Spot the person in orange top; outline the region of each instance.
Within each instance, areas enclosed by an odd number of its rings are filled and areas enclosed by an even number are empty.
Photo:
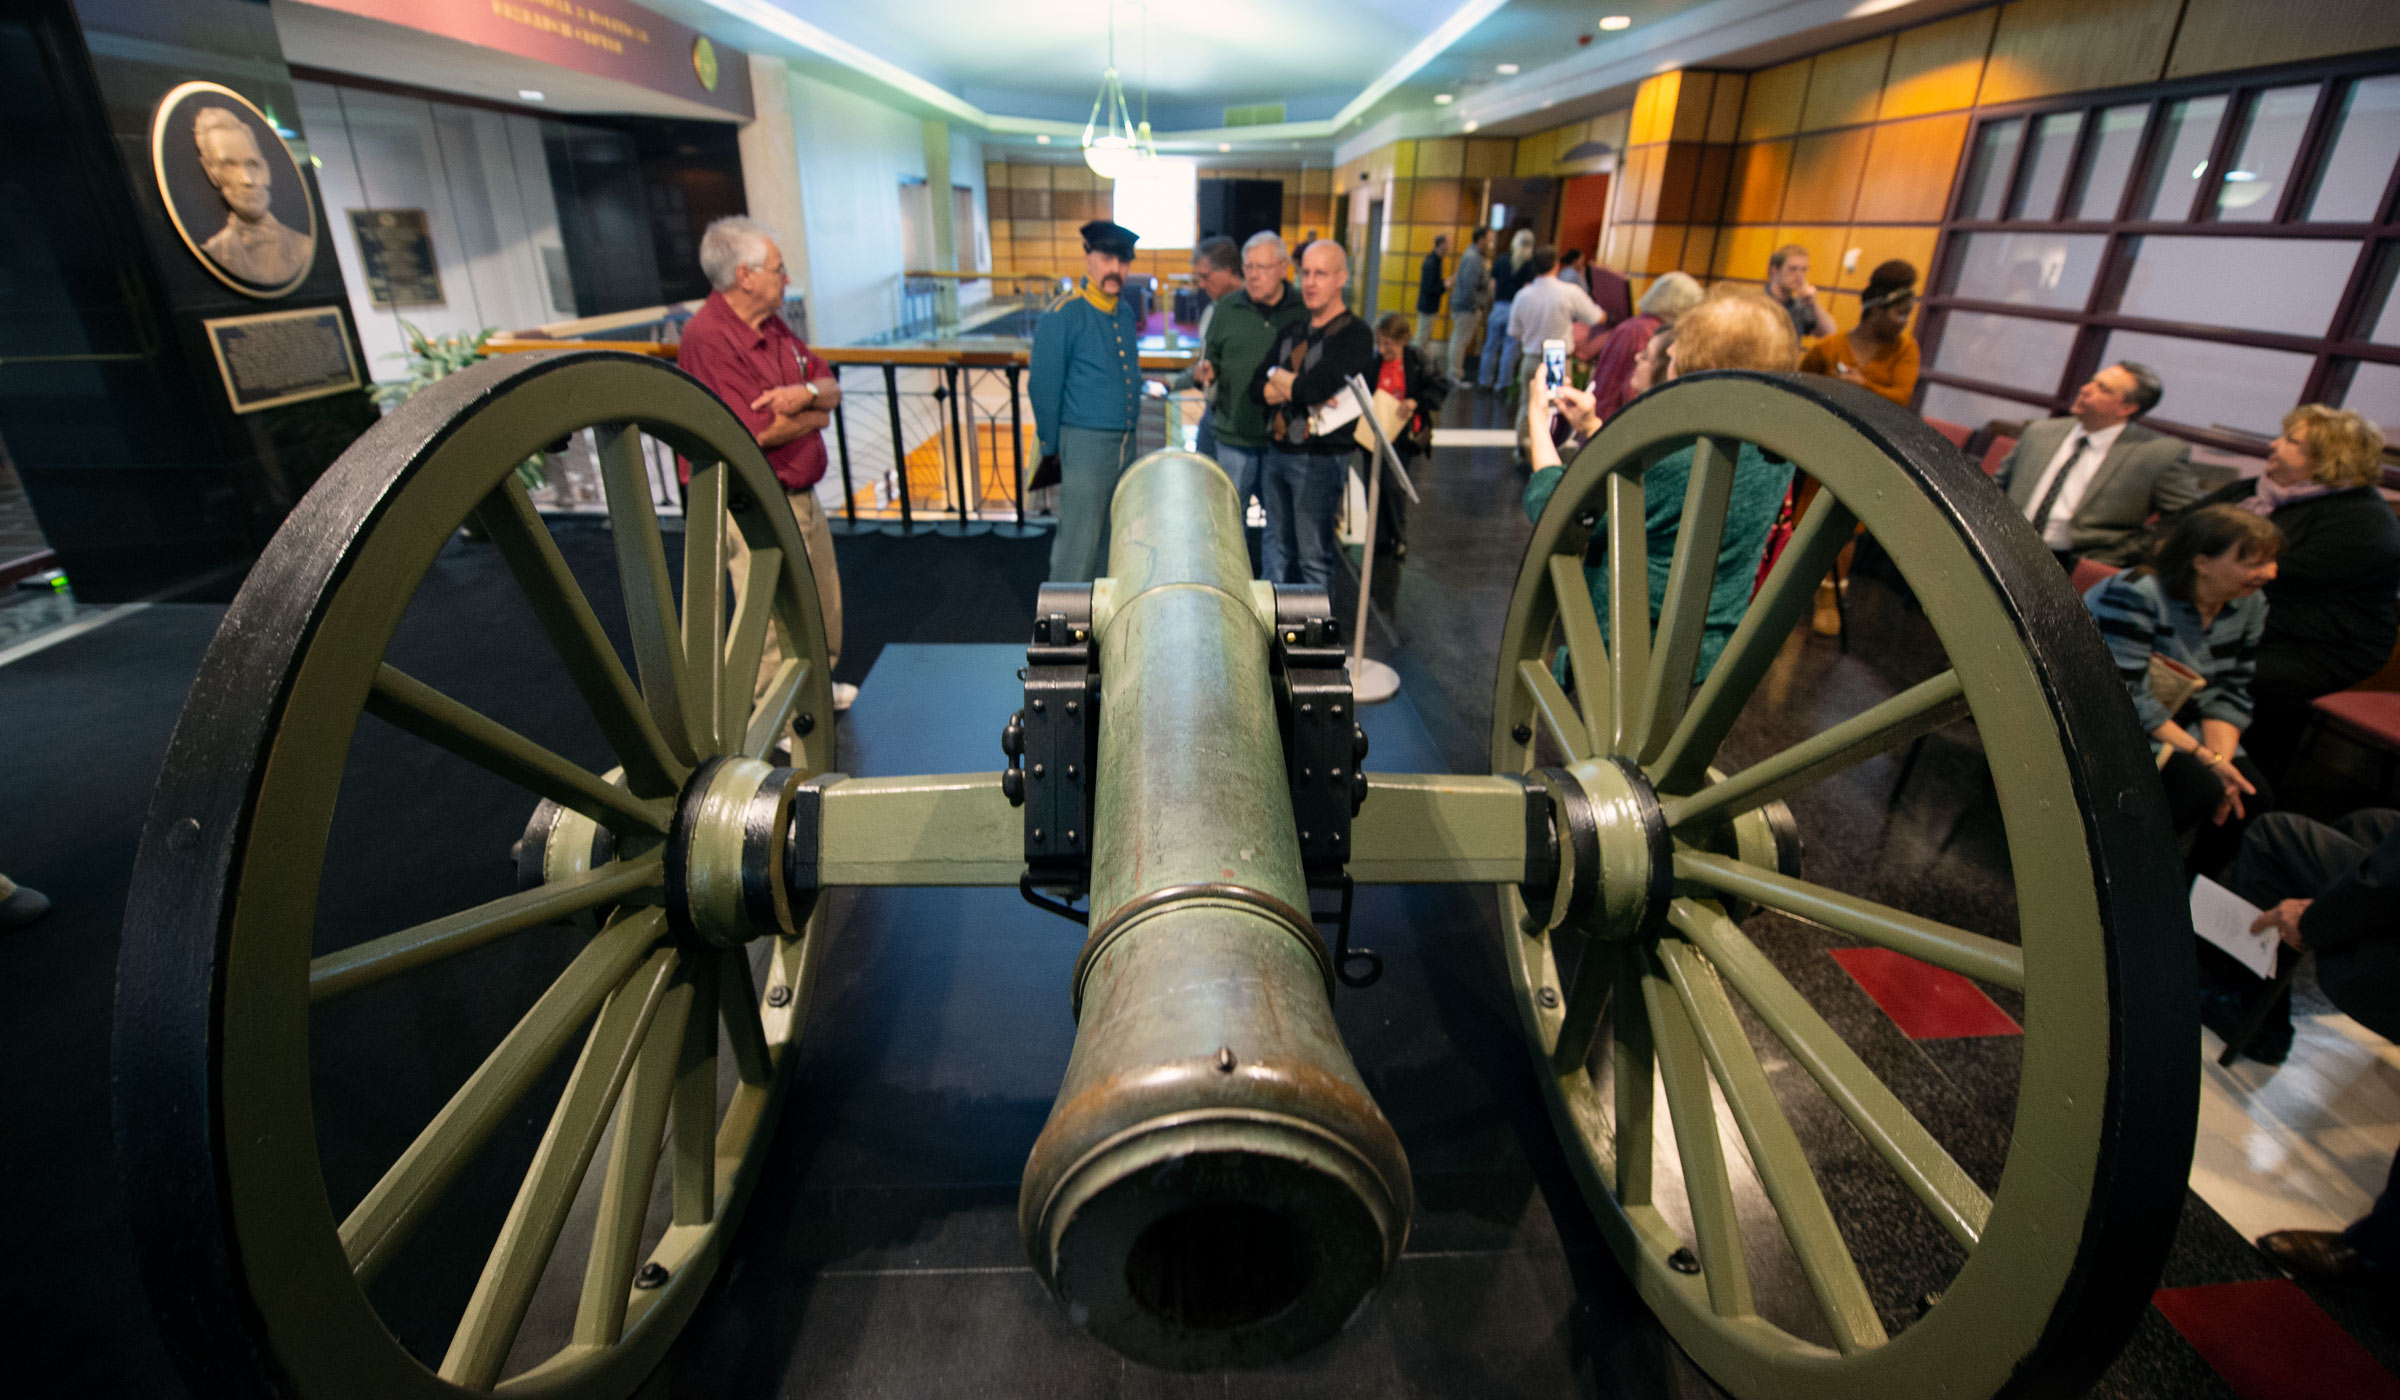
[[[1861,315],[1856,329],[1827,335],[1808,350],[1800,365],[1801,372],[1832,376],[1868,389],[1908,408],[1918,378],[1920,351],[1907,326],[1915,307],[1916,268],[1905,260],[1893,259],[1876,266],[1861,296]]]

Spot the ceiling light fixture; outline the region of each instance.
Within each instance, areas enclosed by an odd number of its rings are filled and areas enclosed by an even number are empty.
[[[1625,15],[1610,15],[1598,20],[1598,28],[1604,31],[1620,31],[1629,28],[1632,22],[1630,17]]]
[[[1108,60],[1081,143],[1084,159],[1093,172],[1112,181],[1130,169],[1140,160],[1138,133],[1127,108],[1120,77],[1114,63],[1114,4],[1109,7]]]
[[[546,94],[541,90],[527,88],[518,90],[517,96],[521,100],[529,102],[542,102],[546,100]]]
[[[1502,76],[1512,76],[1520,73],[1520,66],[1514,63],[1501,63],[1496,66],[1496,71]]]
[[[1230,142],[1219,142],[1217,149],[1221,152],[1230,152],[1232,147]]]
[[[1476,131],[1479,125],[1477,121],[1470,119],[1463,124],[1463,130],[1470,133]]]
[[[1436,95],[1434,99],[1437,105],[1450,105],[1454,100],[1454,95],[1449,93],[1442,93]]]
[[[1041,134],[1036,136],[1037,144],[1044,145],[1050,145],[1052,139],[1048,134]]]

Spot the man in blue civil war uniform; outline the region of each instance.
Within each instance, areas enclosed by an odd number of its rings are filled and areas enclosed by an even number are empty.
[[[1130,462],[1141,395],[1138,343],[1140,321],[1135,299],[1121,296],[1138,235],[1108,220],[1095,220],[1082,226],[1087,271],[1080,288],[1059,298],[1035,324],[1029,386],[1042,456],[1057,458],[1060,488],[1058,529],[1051,554],[1050,579],[1055,582],[1089,582],[1105,565],[1111,497],[1122,472]]]

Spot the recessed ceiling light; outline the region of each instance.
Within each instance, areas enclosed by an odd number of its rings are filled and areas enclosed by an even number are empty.
[[[1449,93],[1442,93],[1435,96],[1434,101],[1439,105],[1448,105],[1454,101],[1454,95]]]
[[[1598,27],[1605,31],[1620,31],[1629,27],[1632,21],[1629,16],[1621,15],[1612,15],[1604,17],[1598,21]]]
[[[1501,63],[1496,66],[1496,71],[1503,76],[1514,75],[1520,72],[1520,66],[1514,63]]]
[[[1470,119],[1464,123],[1463,130],[1467,132],[1473,132],[1477,130],[1479,125],[1477,121]]]
[[[1043,145],[1047,145],[1051,144],[1051,137],[1046,134],[1041,134],[1036,136],[1037,144]]]
[[[1230,142],[1219,142],[1217,149],[1221,152],[1229,152],[1232,148]]]
[[[531,102],[541,102],[546,100],[546,94],[542,90],[526,88],[518,90],[517,94],[520,100]]]

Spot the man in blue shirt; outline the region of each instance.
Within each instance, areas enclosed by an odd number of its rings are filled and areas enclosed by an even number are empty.
[[[1138,235],[1106,219],[1082,225],[1087,273],[1080,288],[1059,298],[1035,324],[1029,387],[1041,455],[1059,459],[1059,521],[1050,561],[1050,581],[1076,583],[1094,580],[1105,563],[1111,498],[1120,475],[1130,461],[1142,389],[1138,356],[1139,313],[1133,299],[1121,296]]]

